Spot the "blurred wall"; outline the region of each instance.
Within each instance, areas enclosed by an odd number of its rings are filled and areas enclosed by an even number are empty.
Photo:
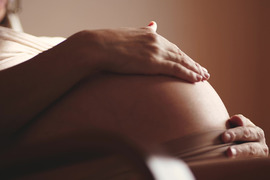
[[[264,129],[269,139],[270,137],[270,121],[268,113],[270,110],[270,86],[269,77],[270,58],[269,54],[270,48],[269,24],[270,20],[270,1],[266,0],[229,0],[225,1],[209,0],[200,1],[196,0],[79,0],[22,0],[23,11],[20,15],[26,32],[36,35],[59,36],[68,36],[77,31],[84,29],[111,28],[120,27],[137,27],[146,26],[152,19],[158,22],[158,32],[177,45],[194,59],[206,67],[212,75],[210,81],[220,95],[228,109],[230,114],[242,113],[247,116]]]

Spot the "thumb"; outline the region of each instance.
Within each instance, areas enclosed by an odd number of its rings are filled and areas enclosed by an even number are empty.
[[[150,28],[155,32],[157,31],[157,23],[155,21],[151,21],[148,26]]]
[[[243,126],[254,126],[256,125],[249,120],[249,119],[244,116],[240,114],[236,115],[235,115],[229,118],[231,119],[228,120],[229,126],[229,127],[233,127],[232,128],[234,127]]]

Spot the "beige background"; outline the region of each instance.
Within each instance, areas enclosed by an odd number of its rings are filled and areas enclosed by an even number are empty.
[[[194,59],[206,67],[210,72],[212,76],[210,81],[220,95],[231,114],[242,113],[249,117],[266,131],[269,140],[270,137],[270,120],[269,116],[270,108],[270,87],[269,77],[270,57],[269,53],[270,49],[269,25],[270,19],[270,1],[266,0],[154,0],[36,0],[22,0],[23,11],[21,17],[25,31],[36,35],[59,36],[68,36],[77,31],[84,29],[110,28],[131,26],[132,27],[139,27],[147,25],[152,19],[158,22],[158,32],[176,44]]]

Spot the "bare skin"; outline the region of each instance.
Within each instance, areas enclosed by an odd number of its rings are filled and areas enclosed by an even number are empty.
[[[104,30],[92,31],[83,31],[74,35],[61,44],[41,54],[26,62],[14,67],[0,71],[0,81],[3,87],[0,96],[2,100],[0,103],[1,111],[0,116],[1,120],[1,133],[3,137],[14,132],[19,128],[41,112],[58,98],[69,90],[75,85],[84,79],[93,76],[101,72],[112,72],[126,74],[145,74],[150,75],[163,74],[189,80],[193,82],[204,80],[209,78],[208,73],[202,70],[200,66],[183,53],[179,54],[180,50],[174,45],[159,35],[155,33],[155,25],[150,27],[137,29]]]
[[[3,141],[14,135],[19,135],[20,143],[34,142],[44,139],[57,138],[59,135],[80,130],[92,130],[87,126],[81,126],[92,122],[96,127],[122,133],[141,143],[159,143],[169,139],[209,128],[221,128],[225,130],[225,122],[231,126],[222,136],[224,142],[243,141],[251,142],[235,146],[233,149],[228,149],[228,155],[232,157],[267,156],[268,152],[263,131],[242,115],[233,116],[227,122],[225,117],[229,118],[227,113],[211,86],[205,83],[196,86],[177,81],[175,79],[163,77],[159,79],[150,76],[142,81],[140,76],[129,77],[109,76],[99,76],[103,71],[124,74],[134,74],[155,75],[160,74],[172,76],[192,82],[198,82],[209,78],[207,71],[187,56],[173,44],[155,33],[157,27],[155,23],[151,23],[150,28],[132,29],[106,30],[93,32],[85,31],[74,35],[61,45],[18,66],[0,72],[1,92],[1,125],[0,134]],[[212,119],[204,118],[208,124],[190,117],[186,123],[181,120],[188,119],[189,113],[178,119],[171,118],[171,124],[165,123],[168,115],[174,117],[182,114],[173,108],[182,108],[185,113],[191,108],[192,99],[184,99],[191,93],[197,91],[199,87],[204,89],[203,93],[211,92],[214,98],[200,101],[201,105],[210,101],[215,101],[223,114],[216,119],[214,115],[217,111],[212,114]],[[225,164],[218,161],[205,165],[190,166],[198,177],[208,179],[216,177],[222,173],[229,174],[233,177],[240,177],[236,170],[239,165],[245,165],[250,162],[241,162],[232,168],[231,164]],[[89,105],[89,101],[85,101],[92,96],[95,91],[99,96],[91,97],[113,101],[106,108],[113,111],[106,124],[96,121],[102,116],[95,110],[94,115],[98,118],[91,122],[85,119],[84,115],[89,118],[89,113],[83,105]],[[130,131],[115,125],[113,121],[121,120],[117,114],[121,116],[126,106],[131,104],[126,100],[132,100],[137,106],[130,109],[134,112],[141,112],[132,116],[133,121],[126,122],[131,116],[125,110],[122,121],[129,127]],[[112,92],[108,91],[100,97],[99,88],[105,86],[104,82],[110,82],[112,89],[117,90],[112,80],[117,80],[118,85],[126,87],[128,91]],[[149,91],[141,90],[141,95],[145,95],[145,101],[141,101],[141,96],[136,95],[130,99],[130,93],[134,92],[133,86],[140,87],[143,83]],[[186,100],[187,108],[180,104],[169,94],[174,93],[179,96],[179,88],[183,88],[183,94],[187,93],[180,102]],[[5,17],[7,0],[0,0],[0,21]],[[249,166],[249,172],[259,167],[266,167],[269,163],[267,159],[259,161],[255,166]],[[142,120],[147,118],[148,111],[142,107],[151,107],[152,114],[155,118],[148,122]],[[170,112],[165,112],[156,96],[160,97],[163,102],[172,108]],[[123,102],[121,109],[114,106],[115,100]],[[81,99],[83,103],[72,104],[75,96]],[[197,115],[204,117],[206,111],[199,111]],[[265,177],[266,171],[261,168],[260,176]],[[247,178],[251,177],[244,170],[241,174]],[[101,104],[91,104],[93,111]],[[144,134],[138,133],[135,127],[139,124],[143,125],[137,128]],[[92,89],[92,84],[98,84],[97,89]],[[68,109],[70,113],[71,117],[63,112]],[[180,131],[177,131],[177,127],[187,127]],[[137,56],[138,51],[147,56]],[[124,84],[126,78],[134,79]],[[111,43],[115,50],[108,45],[108,39]],[[215,169],[220,173],[216,174],[211,173]],[[152,134],[148,132],[150,126],[153,130]],[[107,95],[111,93],[117,96],[111,97]],[[137,50],[142,44],[147,45]],[[156,90],[155,85],[162,88]],[[77,114],[69,109],[77,110]],[[128,96],[125,100],[121,95]],[[146,101],[149,97],[153,102]],[[193,102],[199,102],[196,97]],[[83,118],[78,120],[75,116]],[[58,120],[57,115],[62,116]],[[166,128],[168,132],[162,132]],[[88,164],[84,168],[89,169]],[[104,51],[110,53],[105,55]],[[100,78],[94,79],[97,75]],[[103,106],[100,110],[104,111]],[[136,122],[138,117],[140,121]],[[139,83],[136,79],[140,79]],[[83,88],[91,90],[87,91]]]
[[[7,9],[6,8],[7,4],[7,0],[0,0],[0,22],[3,20],[6,14]]]
[[[72,87],[87,78],[95,77],[98,74],[104,72],[111,72],[125,74],[136,74],[153,75],[162,74],[177,77],[192,82],[196,82],[208,79],[209,75],[206,70],[199,65],[182,52],[179,48],[155,32],[157,27],[155,23],[151,23],[148,28],[132,29],[104,30],[92,31],[83,31],[74,35],[63,43],[45,52],[26,62],[14,67],[0,71],[0,81],[2,85],[1,102],[0,106],[1,112],[1,136],[2,140],[6,139],[28,123],[33,120],[48,107],[53,107],[56,100],[72,89]]]
[[[225,124],[229,116],[222,102],[218,96],[208,83],[204,82],[193,84],[187,83],[173,78],[158,76],[149,77],[141,76],[105,75],[86,80],[56,103],[53,107],[49,109],[44,113],[27,128],[25,138],[31,141],[39,141],[45,138],[54,138],[62,134],[68,134],[74,131],[81,131],[96,128],[111,131],[122,134],[145,145],[153,144],[157,145],[169,140],[205,130],[226,129]]]
[[[105,74],[86,80],[69,92],[50,108],[39,116],[34,122],[29,124],[19,135],[18,147],[28,144],[37,144],[40,142],[49,142],[75,133],[88,132],[99,130],[105,131],[111,131],[133,140],[138,144],[142,146],[158,145],[166,141],[196,132],[220,129],[226,130],[225,123],[229,117],[225,107],[216,93],[209,83],[203,82],[192,84],[173,78],[161,76],[126,76],[111,74]],[[241,161],[226,161],[218,160],[212,161],[193,163],[189,165],[195,176],[201,179],[215,179],[229,174],[232,180],[240,177],[253,178],[257,174],[252,171],[260,172],[259,177],[265,177],[269,176],[265,169],[257,168],[266,166],[270,163],[268,159]],[[53,179],[58,176],[68,178],[75,172],[79,172],[80,176],[91,175],[87,168],[93,169],[100,166],[100,161],[90,161],[86,163],[79,163],[54,169],[55,170],[39,174],[33,174],[33,177],[49,177]],[[236,126],[240,123],[244,123],[242,127],[250,125],[249,120],[238,114],[230,119],[232,125]],[[254,154],[244,153],[238,153],[242,156],[262,156],[266,156],[267,152],[260,152],[257,146],[258,151],[250,151]],[[226,131],[232,135],[232,139],[243,138],[239,136],[241,131],[230,130]],[[256,141],[259,139],[264,140],[264,137],[256,137],[252,135],[260,135],[251,132],[253,140]],[[111,162],[103,161],[101,167],[109,164]],[[86,144],[92,141],[90,135],[89,142],[85,141]],[[114,164],[117,165],[119,161],[115,160]],[[249,173],[245,172],[248,165]],[[48,155],[52,152],[48,150]],[[256,144],[264,144],[262,142]]]
[[[184,82],[174,78],[159,76],[125,76],[119,75],[107,74],[87,79],[63,97],[49,109],[43,113],[20,134],[23,143],[28,142],[36,142],[48,139],[52,139],[75,132],[88,131],[95,129],[110,131],[124,135],[142,145],[159,145],[164,142],[194,133],[211,131],[217,129],[226,130],[225,124],[229,118],[227,111],[219,97],[209,83],[203,82],[193,84]],[[252,142],[233,146],[227,152],[229,157],[268,156],[268,148],[265,143],[265,138],[262,130],[250,122],[248,119],[241,115],[237,115],[230,118],[232,125],[241,127],[228,130],[223,135],[223,139],[228,142],[237,141],[243,139]],[[226,133],[231,135],[230,140],[226,139]],[[244,136],[241,135],[244,130]]]

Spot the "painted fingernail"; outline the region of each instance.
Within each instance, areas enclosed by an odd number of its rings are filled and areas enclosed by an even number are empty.
[[[155,24],[153,23],[155,22],[151,21],[148,26],[151,26]]]
[[[232,137],[230,133],[225,133],[223,137],[224,142],[226,143],[227,142],[231,142]]]

